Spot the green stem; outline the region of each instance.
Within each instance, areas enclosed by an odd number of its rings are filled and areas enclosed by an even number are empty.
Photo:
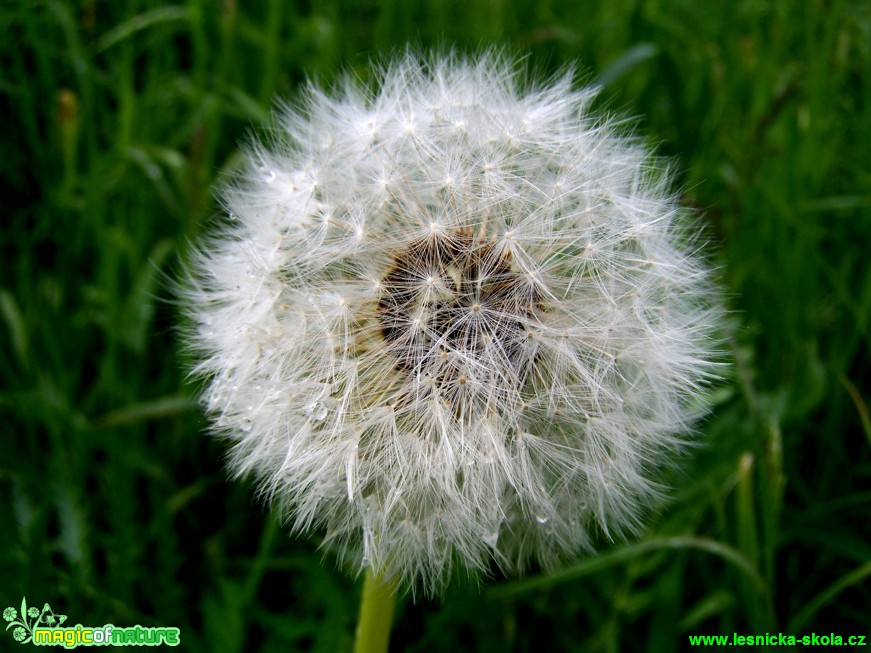
[[[365,575],[365,579],[356,633],[354,653],[384,653],[388,652],[388,647],[396,596],[395,586],[385,583],[367,568]]]

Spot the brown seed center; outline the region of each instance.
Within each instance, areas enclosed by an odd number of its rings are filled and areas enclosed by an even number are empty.
[[[525,377],[529,359],[523,352],[528,346],[529,325],[538,301],[536,291],[523,274],[512,267],[510,256],[500,252],[492,242],[479,240],[463,231],[446,236],[417,240],[395,255],[393,265],[382,281],[383,292],[379,304],[379,319],[383,337],[395,359],[397,368],[432,380],[440,387],[448,383],[471,387],[475,380],[499,377],[520,380]]]

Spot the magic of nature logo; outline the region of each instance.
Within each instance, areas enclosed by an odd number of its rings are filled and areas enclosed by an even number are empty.
[[[3,618],[7,623],[6,631],[11,630],[13,639],[22,644],[32,644],[38,646],[59,646],[70,649],[80,646],[177,646],[180,642],[180,629],[175,627],[146,627],[139,625],[128,627],[117,627],[111,624],[99,626],[84,626],[80,624],[64,628],[68,616],[57,614],[46,602],[41,610],[35,606],[28,607],[26,598],[22,598],[20,611],[14,607],[6,607],[3,611]]]

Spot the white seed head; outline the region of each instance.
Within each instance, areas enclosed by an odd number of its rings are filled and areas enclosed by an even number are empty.
[[[323,533],[325,544],[358,569],[369,566],[384,576],[430,593],[441,590],[455,567],[485,571],[493,561],[508,571],[550,565],[590,547],[597,533],[612,537],[635,531],[660,490],[656,473],[687,445],[685,435],[700,412],[698,397],[715,374],[714,334],[722,317],[718,295],[665,175],[640,143],[616,133],[613,122],[588,114],[595,90],[573,88],[571,75],[525,90],[508,59],[491,52],[471,60],[407,55],[382,69],[377,92],[369,92],[350,81],[335,95],[310,87],[302,108],[284,111],[270,145],[251,145],[245,175],[223,188],[224,201],[233,218],[200,247],[186,290],[200,375],[208,380],[203,399],[217,431],[233,441],[230,465],[236,474],[256,476],[264,495],[279,506],[295,531]]]

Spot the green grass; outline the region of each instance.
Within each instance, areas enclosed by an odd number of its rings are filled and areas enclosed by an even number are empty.
[[[211,191],[221,169],[232,164],[247,131],[261,125],[275,98],[290,98],[307,75],[328,82],[348,66],[365,76],[368,59],[413,44],[470,50],[495,42],[523,54],[542,72],[576,60],[604,87],[600,106],[639,117],[639,130],[673,160],[686,201],[702,210],[734,312],[731,375],[719,390],[699,448],[673,479],[674,496],[640,541],[614,544],[554,575],[494,581],[479,589],[458,584],[441,602],[400,602],[393,638],[394,651],[667,651],[688,649],[687,634],[831,633],[871,635],[871,429],[866,402],[871,392],[871,5],[857,0],[691,2],[687,0],[510,3],[498,0],[251,2],[191,0],[179,3],[38,0],[0,4],[0,153],[0,607],[48,602],[74,624],[176,625],[186,651],[338,651],[349,648],[360,588],[307,540],[291,539],[256,502],[252,487],[228,481],[222,469],[223,445],[206,436],[175,330],[178,319],[165,278],[177,274],[188,242],[202,233],[217,210]],[[15,648],[10,632],[0,633],[4,650]]]

